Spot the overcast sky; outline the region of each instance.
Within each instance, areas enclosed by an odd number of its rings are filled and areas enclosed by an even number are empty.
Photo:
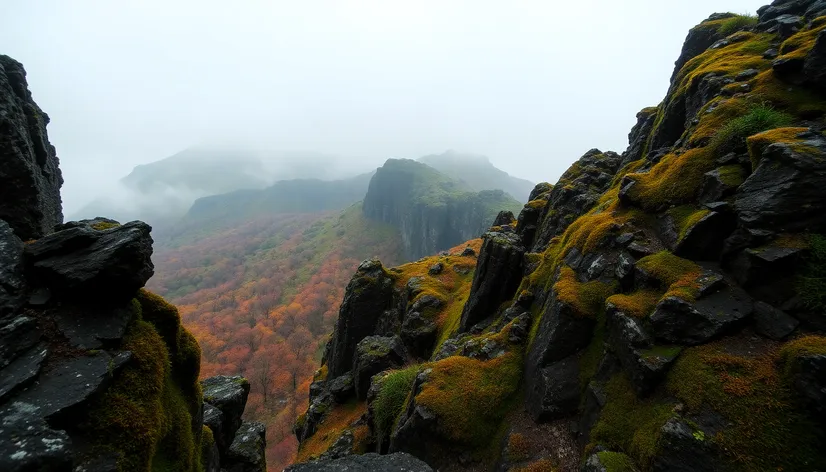
[[[3,5],[0,51],[24,63],[35,100],[51,116],[50,139],[57,148],[66,181],[63,194],[67,215],[86,202],[108,181],[118,180],[136,165],[156,161],[204,140],[236,140],[257,147],[319,151],[377,163],[388,157],[416,157],[451,149],[488,155],[497,166],[514,175],[536,181],[554,181],[579,156],[592,147],[622,152],[638,109],[659,103],[688,29],[715,11],[753,12],[767,0],[678,0],[464,1],[172,0],[0,0]]]

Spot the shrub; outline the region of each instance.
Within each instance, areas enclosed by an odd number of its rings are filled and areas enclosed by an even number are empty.
[[[751,107],[747,113],[726,123],[716,134],[712,139],[710,146],[714,151],[715,155],[719,156],[745,146],[748,137],[761,132],[790,125],[793,120],[792,116],[769,105],[762,103]]]

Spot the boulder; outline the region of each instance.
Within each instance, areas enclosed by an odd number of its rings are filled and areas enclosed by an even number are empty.
[[[485,233],[482,246],[468,299],[464,306],[461,317],[460,332],[467,332],[477,323],[495,314],[496,308],[513,296],[522,279],[522,261],[525,250],[521,243],[521,238],[514,232],[498,232],[493,231]]]
[[[444,264],[440,262],[436,262],[438,263],[433,264],[428,270],[429,275],[433,275],[433,276],[441,274],[444,268]]]
[[[235,431],[240,427],[250,388],[248,380],[240,376],[229,376],[219,375],[201,381],[204,402],[209,404],[221,411],[223,428],[222,436],[226,439],[226,443],[231,443],[234,437]]]
[[[31,384],[39,373],[43,363],[49,352],[45,345],[38,345],[25,352],[8,365],[0,370],[0,404],[3,404],[12,395],[21,389],[26,387]]]
[[[731,257],[727,264],[729,270],[739,284],[757,298],[776,306],[780,306],[795,294],[795,282],[794,275],[804,253],[804,249],[779,246],[769,244],[763,246],[743,250]]]
[[[511,211],[504,210],[499,212],[492,225],[493,226],[500,226],[513,225],[516,219]]]
[[[766,147],[755,170],[738,189],[735,199],[735,208],[741,223],[744,227],[770,230],[777,232],[826,232],[826,214],[821,209],[821,204],[826,198],[826,138],[818,133],[808,133],[805,140],[799,143],[776,142]]]
[[[25,253],[30,277],[40,285],[49,288],[52,293],[77,300],[100,299],[131,299],[154,273],[154,267],[151,260],[152,248],[151,227],[143,222],[137,221],[99,231],[89,226],[74,227],[54,233],[26,246]]]
[[[39,414],[38,407],[33,404],[16,401],[0,410],[0,470],[7,472],[31,472],[35,471],[68,472],[72,470],[73,462],[72,443],[65,431],[51,429]]]
[[[360,341],[357,346],[353,366],[353,378],[356,395],[359,400],[366,399],[372,377],[385,370],[396,367],[401,367],[407,361],[407,354],[403,343],[399,336],[386,337],[376,336],[369,336]]]
[[[15,234],[7,222],[0,220],[0,317],[11,315],[21,308],[24,302],[25,281],[23,277],[23,243]]]
[[[819,33],[814,46],[807,55],[804,61],[803,68],[803,73],[806,81],[814,86],[821,88],[822,90],[826,90],[826,30]]]
[[[636,117],[637,121],[628,136],[629,146],[622,156],[621,167],[643,158],[643,152],[646,147],[647,140],[652,130],[657,117],[658,108],[654,107],[644,109],[637,113]]]
[[[790,335],[800,323],[794,318],[766,303],[759,301],[754,304],[755,331],[761,335],[774,340],[780,340]]]
[[[460,252],[460,256],[465,257],[474,257],[476,256],[476,252],[473,248],[469,247],[465,247],[461,253]]]
[[[36,239],[52,232],[55,225],[62,223],[63,218],[60,191],[63,181],[55,148],[49,142],[46,127],[50,119],[32,99],[26,80],[26,73],[22,65],[8,56],[0,55],[0,127],[3,137],[0,142],[0,219],[5,220],[22,240]]]
[[[225,454],[230,441],[228,439],[225,435],[223,416],[223,413],[217,408],[207,403],[203,403],[203,417],[202,422],[212,431],[215,444],[221,454]]]
[[[660,438],[658,442],[658,451],[653,461],[653,471],[658,472],[714,472],[725,470],[720,460],[718,452],[712,443],[712,435],[707,435],[701,431],[697,431],[684,421],[678,418],[670,418],[660,430]]]
[[[686,63],[695,57],[704,52],[714,43],[723,38],[716,28],[703,27],[703,23],[722,19],[728,16],[735,16],[732,14],[714,14],[698,26],[692,29],[687,36],[684,42],[679,58],[675,63],[675,67],[670,80],[673,82],[679,72]]]
[[[406,315],[402,324],[400,332],[400,336],[411,355],[420,358],[428,358],[432,351],[437,338],[438,331],[438,327],[433,319],[423,316],[419,311],[412,311]]]
[[[396,453],[384,455],[371,453],[362,455],[353,455],[333,460],[320,461],[309,463],[292,465],[286,468],[284,472],[370,472],[374,471],[397,472],[433,472],[432,468],[420,460],[409,454],[403,453]]]
[[[679,352],[679,348],[655,348],[653,341],[637,319],[626,315],[612,306],[607,309],[608,331],[608,341],[611,348],[617,357],[639,395],[647,395],[655,389],[671,365],[676,359]]]
[[[534,341],[528,354],[527,365],[544,366],[563,359],[585,347],[590,342],[596,320],[581,316],[568,304],[551,297],[543,307],[540,324]]]
[[[317,427],[332,406],[334,401],[332,394],[325,390],[321,392],[318,396],[311,397],[309,406],[304,416],[299,418],[294,427],[294,432],[299,442],[303,441],[313,436],[317,432]]]
[[[580,401],[579,366],[577,356],[572,356],[538,370],[538,379],[530,383],[529,388],[526,393],[525,406],[528,412],[536,422],[545,422],[567,417],[575,413]]]
[[[745,318],[752,314],[753,304],[747,295],[738,290],[726,289],[712,294],[693,303],[674,296],[667,297],[658,304],[649,319],[652,332],[657,339],[670,344],[693,345],[701,344],[726,333],[741,325]]]
[[[793,360],[795,364],[791,370],[794,372],[792,379],[792,385],[802,399],[804,404],[821,423],[826,425],[826,355],[818,354],[805,354]]]
[[[22,353],[37,344],[41,337],[41,333],[37,328],[37,322],[34,318],[27,316],[22,315],[12,317],[0,318],[0,368],[7,366]]]
[[[681,257],[694,260],[717,261],[720,256],[726,239],[737,227],[736,218],[726,213],[711,211],[700,219],[686,231],[682,238],[678,240],[674,247],[674,253]]]
[[[221,462],[221,466],[229,472],[266,472],[266,460],[265,456],[266,444],[266,428],[264,424],[259,422],[243,422],[235,434],[233,441],[229,447],[226,455]]]
[[[328,378],[335,378],[352,370],[356,345],[364,338],[374,334],[379,319],[384,315],[385,311],[393,308],[393,280],[387,273],[379,261],[371,260],[362,262],[357,271],[347,286],[344,298],[339,310],[339,314],[325,359],[328,367]]]
[[[85,417],[87,404],[94,396],[108,387],[112,379],[131,358],[133,354],[127,350],[112,356],[103,350],[95,355],[66,359],[39,377],[36,383],[16,396],[14,401],[37,406],[38,414],[49,420],[51,425],[61,424],[72,425],[79,418]]]
[[[333,379],[328,384],[328,388],[336,403],[342,404],[351,398],[355,391],[354,387],[353,376],[352,374],[346,374]]]

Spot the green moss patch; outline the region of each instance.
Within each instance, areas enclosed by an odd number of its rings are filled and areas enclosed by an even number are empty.
[[[575,272],[569,267],[565,266],[561,268],[559,279],[553,287],[556,294],[557,300],[567,304],[571,306],[579,316],[595,319],[600,311],[604,309],[605,300],[616,290],[616,285],[607,284],[596,280],[583,283],[578,281]]]
[[[796,289],[803,302],[807,308],[817,311],[822,312],[826,309],[826,236],[818,234],[811,234],[808,238],[808,245],[810,250],[801,273],[798,277],[796,285]]]
[[[727,457],[731,470],[740,471],[790,470],[808,470],[826,460],[819,446],[821,439],[813,422],[796,407],[791,393],[780,379],[776,352],[772,350],[752,358],[737,356],[726,351],[725,344],[721,342],[685,349],[667,377],[667,390],[685,404],[688,413],[697,413],[710,409],[723,416],[729,425],[712,438]]]
[[[672,153],[665,156],[647,173],[628,174],[636,183],[628,194],[630,198],[645,210],[656,211],[672,205],[678,205],[692,201],[701,187],[705,173],[715,169],[715,156],[710,148],[693,148],[681,154]]]
[[[699,221],[710,213],[709,209],[697,208],[692,205],[683,205],[669,210],[668,213],[672,218],[676,226],[678,237],[678,241],[681,241],[686,235]]]
[[[761,132],[790,125],[794,120],[792,116],[765,103],[751,105],[747,113],[729,121],[721,128],[717,132],[709,145],[714,150],[715,156],[720,156],[740,148],[745,148],[747,137]]]
[[[660,282],[662,287],[667,288],[664,297],[675,296],[688,300],[694,300],[699,294],[699,286],[696,281],[702,272],[701,267],[689,260],[681,258],[668,251],[662,251],[656,254],[641,259],[636,263],[638,267]]]
[[[604,451],[597,454],[600,461],[605,468],[607,472],[635,472],[637,470],[633,462],[627,455],[620,453],[608,451]]]
[[[511,352],[492,360],[484,361],[461,356],[453,356],[430,364],[431,372],[421,391],[415,398],[417,403],[435,413],[439,418],[440,433],[446,440],[459,445],[464,445],[476,448],[485,446],[495,437],[501,422],[507,412],[509,402],[517,392],[522,370],[522,356],[520,352]]]
[[[756,169],[762,157],[763,152],[765,148],[774,143],[780,142],[787,143],[795,143],[801,141],[797,137],[799,134],[808,130],[807,128],[795,127],[787,127],[774,129],[750,136],[747,140],[747,144],[752,164],[752,170]]]
[[[623,372],[614,376],[606,385],[604,390],[607,400],[598,421],[591,431],[591,442],[603,444],[611,449],[625,452],[643,466],[647,466],[655,454],[662,425],[673,416],[673,404],[657,397],[638,399],[630,382]]]
[[[620,311],[630,316],[641,319],[645,318],[652,313],[656,305],[662,297],[663,292],[654,290],[647,289],[633,292],[629,294],[615,294],[608,298],[605,302],[612,304]]]

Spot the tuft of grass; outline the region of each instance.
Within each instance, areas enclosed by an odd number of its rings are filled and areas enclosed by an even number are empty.
[[[794,120],[792,116],[782,111],[775,109],[771,104],[761,103],[751,106],[746,114],[733,119],[720,128],[710,142],[709,146],[718,157],[746,146],[746,139],[751,136],[765,131],[790,125]]]
[[[372,405],[374,414],[374,424],[380,437],[391,431],[406,402],[411,390],[416,377],[420,370],[420,366],[416,365],[405,369],[392,371],[388,373],[383,377],[380,390]]]
[[[722,19],[717,31],[723,35],[728,36],[747,27],[752,26],[757,24],[759,20],[756,15],[744,14]]]

